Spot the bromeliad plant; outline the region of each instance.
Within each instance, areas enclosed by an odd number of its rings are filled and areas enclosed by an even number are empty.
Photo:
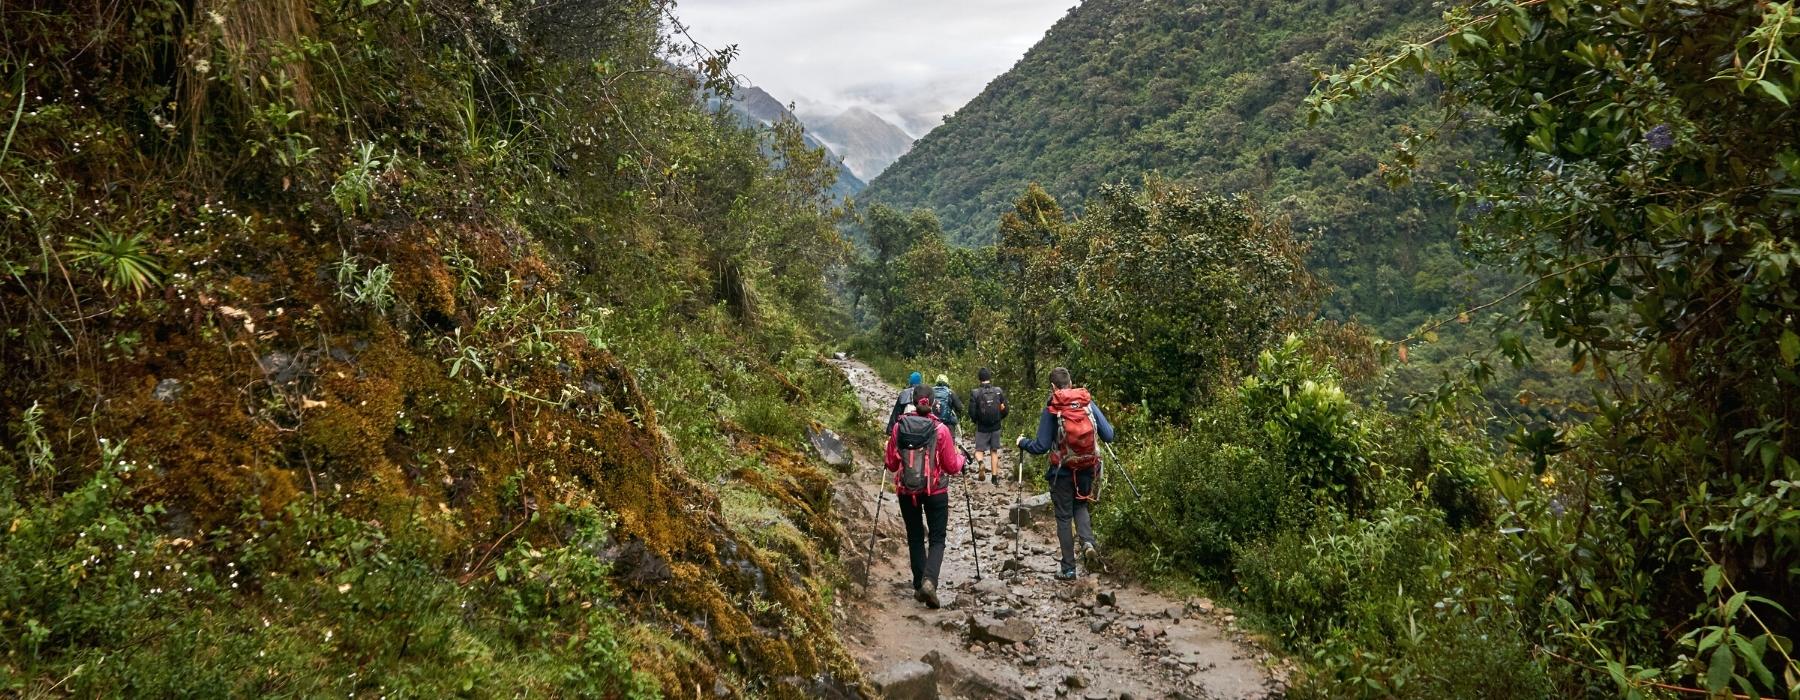
[[[102,285],[109,290],[129,289],[140,298],[144,292],[159,285],[164,271],[153,255],[149,251],[149,242],[143,232],[121,233],[115,232],[97,223],[94,235],[74,239],[67,244],[67,251],[71,259],[78,264],[89,266],[100,276]]]
[[[1800,673],[1790,656],[1800,589],[1800,501],[1789,486],[1800,477],[1800,372],[1800,109],[1800,23],[1794,2],[1723,0],[1634,0],[1617,4],[1566,0],[1481,0],[1450,11],[1442,34],[1322,77],[1311,99],[1314,116],[1329,116],[1349,99],[1401,86],[1411,74],[1441,80],[1446,123],[1482,125],[1498,132],[1511,157],[1479,167],[1474,183],[1444,186],[1473,216],[1463,225],[1463,243],[1485,259],[1529,277],[1518,318],[1568,350],[1573,373],[1590,373],[1597,389],[1595,420],[1556,459],[1576,472],[1549,510],[1517,521],[1545,557],[1512,570],[1520,586],[1557,603],[1544,612],[1543,653],[1572,668],[1571,675],[1634,697],[1681,687],[1703,694],[1795,695]],[[1413,165],[1409,143],[1385,170],[1403,180]],[[1709,629],[1688,652],[1671,647],[1674,635]],[[1720,604],[1720,571],[1728,571],[1739,594]]]

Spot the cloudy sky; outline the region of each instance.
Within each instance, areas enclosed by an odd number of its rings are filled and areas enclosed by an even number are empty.
[[[782,102],[795,103],[801,113],[841,110],[850,106],[865,106],[917,136],[975,96],[992,79],[1010,68],[1077,0],[680,0],[676,12],[696,39],[715,50],[734,43],[741,49],[733,70],[751,84],[762,87]]]

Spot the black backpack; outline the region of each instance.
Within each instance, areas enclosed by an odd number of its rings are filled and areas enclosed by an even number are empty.
[[[935,488],[941,479],[937,457],[937,422],[927,416],[908,414],[902,416],[896,424],[896,445],[901,461],[899,476],[898,492],[907,495],[927,495]]]
[[[983,386],[975,389],[972,396],[972,403],[971,414],[980,425],[992,425],[998,423],[1004,418],[1005,406],[1003,399],[1003,393],[998,387],[990,386]]]

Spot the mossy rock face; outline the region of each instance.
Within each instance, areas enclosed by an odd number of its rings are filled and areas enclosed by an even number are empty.
[[[257,598],[260,573],[353,608],[364,603],[314,557],[405,561],[389,596],[350,612],[396,630],[427,616],[506,668],[628,657],[672,695],[810,696],[818,688],[791,678],[858,680],[820,602],[840,535],[822,493],[827,480],[787,444],[837,387],[808,370],[826,271],[846,254],[812,166],[766,132],[743,131],[695,105],[694,86],[667,69],[660,18],[617,3],[576,3],[555,11],[582,15],[555,23],[524,7],[474,11],[457,3],[393,4],[371,13],[340,3],[300,2],[187,13],[166,2],[91,6],[52,3],[22,16],[11,56],[31,100],[0,163],[0,327],[0,445],[0,496],[35,512],[104,475],[99,438],[126,443],[121,502],[199,566],[222,570],[227,612],[296,611],[304,603]],[[773,538],[733,529],[718,495],[725,487],[751,490],[784,525]],[[517,603],[468,615],[390,606],[422,581],[442,600]],[[771,441],[738,436],[727,418],[735,396],[765,397]],[[51,682],[120,651],[87,639],[40,668]],[[593,27],[576,53],[548,49],[545,25]],[[368,633],[365,650],[427,675],[430,670]],[[521,563],[541,553],[565,569],[522,580]],[[55,449],[54,468],[14,447],[29,440]],[[339,529],[349,553],[324,550],[319,522]],[[608,571],[598,540],[636,553]],[[272,614],[270,639],[312,630]],[[594,627],[564,635],[543,620]],[[135,282],[111,275],[136,260]]]
[[[833,688],[850,688],[860,672],[837,641],[816,586],[827,574],[820,553],[835,550],[844,536],[829,511],[829,479],[801,454],[766,437],[737,435],[737,454],[763,466],[733,475],[777,507],[794,535],[758,543],[727,525],[717,493],[689,477],[651,402],[617,358],[568,335],[552,340],[559,362],[510,366],[507,391],[480,376],[451,378],[434,323],[472,329],[476,302],[458,304],[441,260],[421,257],[396,283],[398,295],[425,312],[409,323],[342,308],[306,264],[285,267],[293,277],[284,302],[255,304],[246,295],[282,287],[281,280],[244,281],[232,304],[217,302],[197,322],[166,327],[155,354],[108,369],[125,380],[109,386],[95,420],[156,470],[133,477],[137,499],[169,505],[172,534],[197,538],[238,521],[249,503],[263,519],[279,519],[287,506],[312,495],[372,522],[415,521],[431,529],[436,548],[451,567],[480,564],[482,550],[497,541],[556,543],[555,529],[530,525],[533,516],[557,505],[597,507],[614,518],[614,542],[635,549],[636,560],[613,562],[619,606],[643,641],[632,662],[667,688],[722,688],[771,697],[806,697],[813,689],[781,679],[817,679]],[[552,280],[540,260],[515,258],[508,268]],[[553,406],[521,396],[555,396],[578,385],[567,401]],[[167,377],[177,379],[178,393],[157,391]]]

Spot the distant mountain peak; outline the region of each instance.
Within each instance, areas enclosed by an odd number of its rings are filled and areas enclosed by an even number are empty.
[[[850,170],[865,181],[873,178],[911,149],[915,139],[905,131],[874,112],[859,106],[853,106],[834,115],[824,116],[808,116],[805,121],[812,133],[835,152],[841,154]]]
[[[743,86],[734,91],[727,104],[731,111],[739,117],[747,127],[766,127],[785,120],[801,121],[789,110],[785,104],[762,88],[753,86]],[[840,199],[859,193],[865,185],[866,180],[849,165],[842,153],[824,139],[818,136],[809,125],[802,121],[804,127],[803,139],[809,146],[825,149],[827,157],[837,165],[838,177],[832,193]],[[717,96],[711,96],[709,100],[716,100]]]

